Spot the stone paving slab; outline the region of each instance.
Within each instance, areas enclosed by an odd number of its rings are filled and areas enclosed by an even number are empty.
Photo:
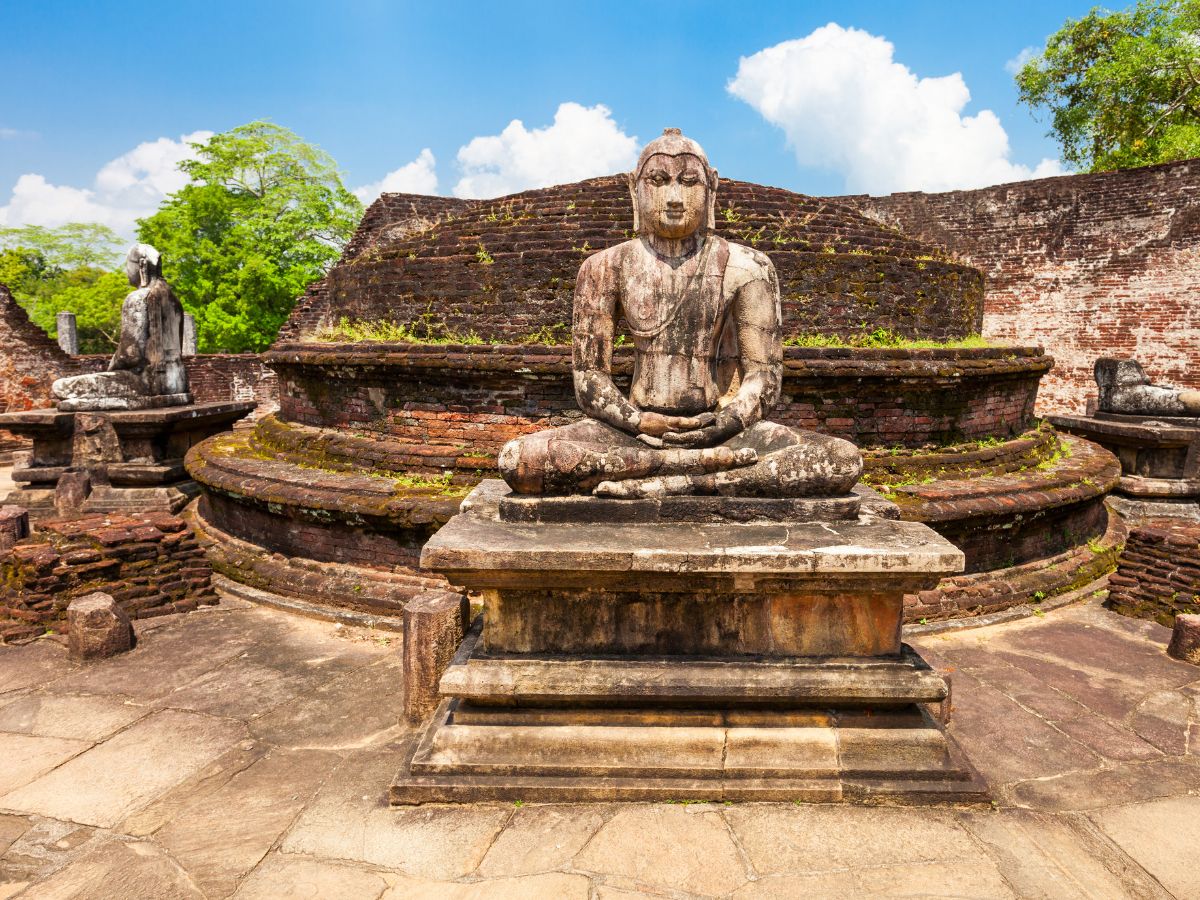
[[[235,890],[241,878],[257,865],[312,797],[338,760],[335,754],[325,751],[280,751],[272,753],[232,778],[218,790],[182,806],[165,826],[154,833],[155,842],[160,845],[191,874],[192,882],[207,896],[227,896]]]
[[[0,732],[72,739],[84,741],[100,741],[147,714],[150,710],[110,697],[87,695],[31,695],[18,698],[0,708]]]
[[[91,747],[90,742],[19,734],[0,734],[0,760],[4,761],[0,768],[0,795],[6,794],[23,786]]]
[[[1164,887],[1178,897],[1200,897],[1200,797],[1192,794],[1094,812],[1091,817],[1108,836]]]
[[[147,718],[116,737],[76,757],[29,784],[0,796],[0,807],[107,828],[115,826],[128,815],[187,777],[247,735],[242,723],[166,709]]]
[[[385,793],[402,748],[397,746],[350,754],[324,786],[287,835],[280,848],[285,852],[367,863],[421,878],[449,880],[474,872],[515,810],[510,806],[431,806],[394,809],[388,805]]]
[[[52,640],[0,649],[0,780],[17,781],[0,792],[0,898],[49,898],[473,898],[562,897],[594,900],[902,896],[945,897],[1200,897],[1194,849],[1200,845],[1200,670],[1165,657],[1166,628],[1123,618],[1094,605],[1066,608],[1022,622],[917,639],[921,654],[951,673],[954,690],[950,731],[993,785],[995,809],[887,808],[845,805],[640,803],[544,805],[534,802],[393,809],[386,804],[386,788],[415,732],[400,726],[400,673],[394,636],[291,617],[286,613],[226,602],[212,611],[145,622],[138,649],[122,658],[79,667]]]

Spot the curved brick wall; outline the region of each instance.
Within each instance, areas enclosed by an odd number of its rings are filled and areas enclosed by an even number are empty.
[[[568,336],[575,276],[584,257],[631,237],[632,209],[624,177],[610,176],[481,202],[385,195],[370,208],[340,262],[302,298],[279,336],[280,343],[302,339],[341,318],[409,323],[425,319],[487,340],[516,341],[550,328],[560,340]],[[952,339],[981,330],[983,283],[978,270],[942,259],[941,252],[882,227],[841,204],[742,182],[722,182],[718,192],[718,233],[769,253],[779,273],[786,334],[814,332],[852,336],[881,327],[910,338]]]
[[[471,453],[493,454],[509,438],[579,417],[571,384],[569,348],[534,346],[433,346],[398,344],[294,344],[278,344],[265,358],[279,374],[280,418],[302,424],[367,430],[406,443],[446,448],[417,470],[453,465],[453,457]],[[876,350],[828,348],[786,348],[783,398],[771,416],[775,421],[844,436],[861,445],[915,446],[1020,434],[1031,426],[1039,379],[1054,363],[1037,348],[998,348],[959,350]],[[631,353],[617,354],[615,370],[627,377]]]
[[[1058,363],[1041,390],[1044,409],[1083,413],[1087,397],[1096,394],[1091,369],[1098,356],[1135,356],[1155,379],[1200,389],[1200,305],[1195,294],[1200,271],[1200,159],[1173,163],[1113,172],[1066,176],[940,194],[906,193],[880,197],[841,197],[838,201],[851,204],[873,218],[949,249],[964,261],[983,270],[987,278],[985,334],[1008,341],[1044,345]]]

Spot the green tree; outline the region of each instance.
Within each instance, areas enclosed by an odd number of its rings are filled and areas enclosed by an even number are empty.
[[[106,226],[89,223],[70,223],[56,228],[34,226],[0,229],[0,283],[6,284],[32,321],[54,338],[58,311],[75,313],[81,353],[108,353],[114,349],[119,328],[122,299],[131,288],[122,270],[107,271],[115,261],[124,242]]]
[[[1036,110],[1048,110],[1051,122],[1050,134],[1060,143],[1064,160],[1081,170],[1096,171],[1136,166],[1200,156],[1200,0],[1139,0],[1136,6],[1117,12],[1096,8],[1078,20],[1070,20],[1047,40],[1046,47],[1015,75],[1021,101]]]
[[[107,226],[97,223],[68,223],[55,228],[34,225],[0,228],[0,249],[20,249],[39,253],[50,265],[63,269],[83,267],[104,268],[116,265],[126,245],[121,238]]]
[[[201,352],[261,351],[269,345],[305,288],[329,269],[356,228],[363,206],[344,186],[333,159],[286,128],[258,120],[218,135],[195,147],[198,157],[180,164],[192,181],[167,199],[155,214],[139,221],[139,239],[158,248],[164,255],[164,273],[186,309],[195,316]]]

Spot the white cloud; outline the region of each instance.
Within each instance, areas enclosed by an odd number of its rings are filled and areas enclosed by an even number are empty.
[[[996,115],[988,109],[967,117],[961,113],[971,96],[961,74],[921,78],[893,58],[894,46],[884,38],[831,23],[800,39],[783,42],[740,60],[738,72],[727,88],[784,132],[800,164],[842,172],[848,192],[882,193],[911,190],[934,191],[977,187],[1063,173],[1059,161],[1045,158],[1034,169],[1011,161],[1007,134]]]
[[[376,199],[381,193],[394,192],[431,195],[436,193],[438,180],[436,173],[436,160],[430,148],[424,148],[415,160],[388,173],[379,181],[356,188],[352,191],[363,203],[368,205]]]
[[[1027,46],[1020,51],[1016,56],[1006,62],[1004,66],[1005,70],[1012,75],[1016,75],[1037,53],[1037,48],[1031,46]]]
[[[133,239],[136,219],[152,213],[166,195],[183,187],[188,179],[178,168],[178,163],[195,155],[190,143],[204,142],[213,135],[211,131],[197,131],[174,140],[166,137],[143,143],[106,164],[99,170],[90,188],[53,184],[40,174],[23,174],[17,180],[8,203],[0,208],[0,225],[38,225],[53,227],[70,222],[97,222],[107,225],[124,237]]]
[[[516,118],[498,135],[476,137],[458,150],[457,159],[463,173],[453,190],[455,196],[467,198],[486,198],[608,174],[631,168],[636,160],[638,145],[637,137],[625,134],[611,117],[611,111],[604,105],[589,107],[566,101],[557,108],[552,125],[529,130]]]
[[[32,138],[37,138],[39,133],[32,131],[4,127],[0,127],[0,140],[12,140]]]

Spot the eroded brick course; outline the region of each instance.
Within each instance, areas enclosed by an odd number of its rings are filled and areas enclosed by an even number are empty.
[[[1171,625],[1178,614],[1200,614],[1200,522],[1175,518],[1158,518],[1148,520],[1132,530],[1119,559],[1117,571],[1110,578],[1109,606],[1120,613],[1134,617],[1151,619],[1165,625]]]
[[[112,595],[133,619],[193,610],[198,606],[218,602],[210,584],[211,570],[202,550],[183,521],[168,514],[157,512],[135,516],[100,514],[40,522],[37,533],[17,544],[0,565],[0,637],[21,637],[66,627],[66,611],[71,599],[98,591]]]

